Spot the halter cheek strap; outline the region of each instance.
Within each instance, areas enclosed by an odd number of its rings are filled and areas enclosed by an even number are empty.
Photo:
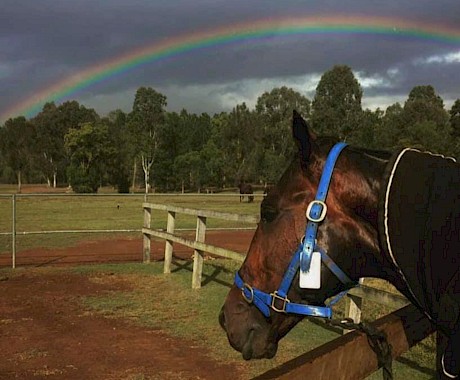
[[[345,295],[348,290],[341,292],[332,299],[327,306],[319,306],[294,303],[287,298],[288,291],[298,270],[307,271],[310,269],[311,260],[313,252],[320,252],[322,263],[326,265],[338,279],[348,287],[357,285],[343,272],[327,254],[326,252],[316,245],[316,239],[318,228],[318,224],[324,220],[327,212],[326,199],[334,167],[338,157],[343,149],[346,147],[346,143],[338,143],[331,150],[326,161],[321,178],[315,200],[310,203],[305,214],[308,220],[305,237],[295,252],[278,289],[272,293],[266,293],[245,283],[237,271],[234,283],[242,292],[243,298],[249,303],[253,303],[262,313],[266,317],[270,317],[270,309],[279,312],[327,318],[332,318],[332,311],[331,307],[336,303]]]

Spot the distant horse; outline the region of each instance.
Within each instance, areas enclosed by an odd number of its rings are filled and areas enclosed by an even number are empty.
[[[266,195],[268,194],[271,189],[271,186],[270,186],[266,184],[264,187],[263,194]]]
[[[241,203],[244,199],[244,196],[247,195],[248,199],[248,203],[254,202],[253,189],[251,185],[243,182],[240,182],[240,183],[238,186],[240,193],[240,201]]]
[[[437,361],[438,377],[444,379],[457,378],[460,370],[460,165],[448,159],[410,149],[404,149],[394,154],[347,146],[329,139],[317,138],[310,132],[306,122],[294,110],[293,133],[299,151],[295,159],[262,202],[259,223],[245,260],[237,274],[219,316],[220,323],[226,332],[231,346],[242,353],[244,359],[259,358],[272,358],[276,353],[279,341],[305,316],[332,318],[331,307],[325,305],[325,301],[356,285],[360,277],[378,277],[389,281],[432,321],[438,333],[438,357]]]

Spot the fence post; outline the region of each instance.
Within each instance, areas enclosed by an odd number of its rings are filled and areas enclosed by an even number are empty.
[[[362,304],[363,298],[359,297],[349,294],[348,293],[345,302],[345,318],[350,318],[356,323],[361,323],[362,308]],[[343,335],[349,332],[353,330],[343,330]],[[363,278],[360,278],[358,283],[363,284]]]
[[[149,234],[144,233],[143,236],[143,261],[144,263],[148,263],[150,262],[151,252],[151,235]],[[143,224],[144,228],[149,229],[151,228],[151,208],[147,206],[144,206],[144,222]]]
[[[203,264],[203,252],[199,250],[195,249],[194,252],[194,258],[192,284],[192,289],[197,289],[201,287],[202,274]],[[206,217],[198,216],[197,218],[196,237],[195,241],[201,242],[205,242],[206,224]]]
[[[15,269],[16,265],[16,196],[14,193],[12,196],[12,268]]]
[[[173,241],[169,240],[165,240],[164,262],[164,273],[171,273],[171,266],[173,250]],[[176,213],[172,211],[168,211],[167,224],[167,233],[174,234],[175,226],[175,215]]]

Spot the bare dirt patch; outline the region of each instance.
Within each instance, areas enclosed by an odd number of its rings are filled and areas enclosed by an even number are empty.
[[[118,290],[129,290],[129,286],[115,275],[111,281],[92,281],[86,276],[61,270],[27,269],[21,273],[5,277],[0,282],[1,297],[0,302],[0,379],[129,379],[133,380],[152,379],[236,379],[245,378],[238,365],[223,364],[212,359],[193,342],[172,337],[159,330],[135,326],[121,319],[107,318],[93,313],[83,308],[80,298]]]
[[[53,266],[86,263],[142,262],[142,237],[103,240],[85,241],[73,247],[57,249],[34,249],[18,252],[16,265],[32,267],[12,275],[4,274],[0,276],[0,379],[126,379],[133,380],[156,379],[233,379],[244,378],[237,365],[222,364],[212,359],[193,342],[172,337],[159,330],[140,327],[120,319],[109,319],[84,309],[79,298],[119,290],[129,290],[129,286],[115,277],[109,281],[94,281],[85,276],[46,268]],[[246,252],[254,231],[242,232],[207,232],[207,242],[241,252]],[[152,245],[152,260],[163,260],[164,241],[154,241]],[[177,245],[174,250],[176,258],[190,258],[193,253],[191,249]],[[11,266],[11,256],[3,253],[0,257],[0,266]]]
[[[142,262],[142,236],[129,238],[129,237],[122,238],[118,237],[110,239],[84,241],[72,247],[68,247],[57,249],[41,248],[37,248],[21,251],[16,255],[16,266],[46,266],[50,265],[98,263],[137,262]],[[221,247],[233,250],[237,252],[245,253],[249,247],[254,231],[208,231],[206,234],[206,242]],[[164,241],[156,240],[152,240],[151,249],[151,260],[163,260],[164,256]],[[174,245],[174,254],[176,258],[190,258],[193,253],[192,249],[176,244]],[[0,254],[0,267],[11,267],[11,254],[4,252]],[[194,235],[188,234],[184,234],[184,236],[192,237]]]

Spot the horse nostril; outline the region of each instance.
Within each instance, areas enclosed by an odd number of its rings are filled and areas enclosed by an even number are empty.
[[[253,345],[254,333],[254,329],[251,329],[249,332],[248,337],[241,351],[244,360],[249,360],[252,358],[253,354]]]
[[[225,314],[223,308],[222,308],[219,314],[219,322],[222,328],[226,331],[226,325]]]

